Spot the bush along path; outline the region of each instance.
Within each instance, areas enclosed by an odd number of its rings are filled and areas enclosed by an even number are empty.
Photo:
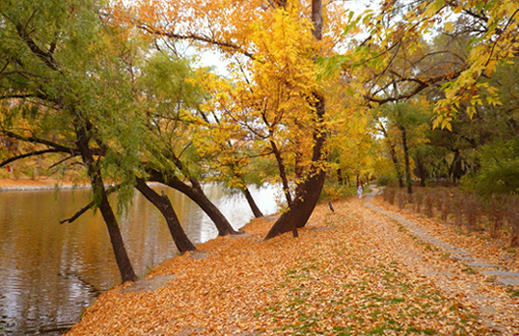
[[[244,228],[247,233],[239,236],[223,237],[198,245],[196,253],[188,253],[167,261],[154,269],[146,278],[134,284],[126,283],[103,294],[85,313],[81,321],[70,331],[70,335],[348,335],[518,335],[517,315],[519,300],[508,287],[491,280],[482,273],[465,271],[465,267],[446,253],[417,237],[396,220],[362,205],[371,201],[352,199],[332,203],[336,212],[331,212],[326,203],[318,206],[297,239],[287,234],[266,241],[262,239],[272,225],[273,217],[255,219]]]

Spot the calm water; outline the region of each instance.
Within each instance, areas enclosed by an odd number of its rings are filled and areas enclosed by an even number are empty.
[[[58,335],[78,321],[83,310],[92,303],[99,294],[121,282],[105,225],[99,213],[94,214],[90,211],[71,224],[59,224],[59,221],[71,216],[88,202],[88,190],[62,191],[57,194],[52,191],[18,192],[0,192],[0,335],[31,335],[35,334]],[[119,221],[129,255],[137,275],[143,276],[154,266],[176,255],[177,251],[161,214],[140,195],[136,194],[129,210]],[[165,188],[154,188],[158,190],[164,190],[171,200],[182,224],[191,240],[196,244],[216,237],[217,231],[207,216],[190,200],[178,192]],[[209,197],[224,214],[235,228],[240,228],[253,217],[244,197],[239,194],[230,195],[217,185],[208,185],[205,189]],[[272,187],[251,190],[260,208],[265,215],[276,212],[274,191]]]

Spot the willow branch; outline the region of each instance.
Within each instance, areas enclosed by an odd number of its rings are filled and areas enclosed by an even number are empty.
[[[53,148],[55,152],[59,152],[68,153],[75,156],[80,154],[76,149],[64,146],[47,140],[34,137],[25,137],[10,131],[3,131],[2,133],[7,136],[21,141],[44,145]]]
[[[60,221],[60,224],[63,224],[67,222],[70,223],[74,222],[77,219],[89,210],[94,207],[96,203],[93,200],[77,212],[71,217],[67,219]],[[108,195],[120,189],[122,185],[118,185],[110,187],[106,191],[107,195]]]

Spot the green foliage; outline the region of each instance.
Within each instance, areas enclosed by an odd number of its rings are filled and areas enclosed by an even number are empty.
[[[323,187],[319,200],[322,201],[332,201],[352,196],[356,194],[356,187],[341,184],[328,181],[326,181]]]
[[[515,139],[509,140],[497,140],[493,143],[482,147],[482,151],[480,157],[480,161],[481,168],[476,172],[464,180],[464,186],[486,196],[499,193],[515,194],[519,193],[519,140]]]
[[[1,104],[0,131],[4,133],[11,132],[17,135],[24,144],[23,151],[38,150],[57,147],[74,148],[78,130],[90,125],[86,135],[92,140],[89,146],[104,155],[95,157],[106,181],[122,184],[119,194],[120,205],[126,204],[132,197],[134,174],[138,171],[139,147],[147,131],[137,113],[127,55],[132,54],[134,46],[121,39],[116,28],[109,27],[100,18],[104,2],[95,0],[83,1],[56,1],[32,1],[2,2],[0,13],[4,28],[0,33],[0,54],[5,66],[0,74],[0,90]],[[55,157],[48,164],[56,172],[66,167],[74,171],[79,170],[81,161],[78,156],[64,150],[61,156]],[[2,160],[12,153],[4,154]]]

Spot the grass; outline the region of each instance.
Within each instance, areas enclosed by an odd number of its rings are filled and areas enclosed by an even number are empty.
[[[509,289],[508,292],[509,292],[511,297],[519,297],[519,289]]]

